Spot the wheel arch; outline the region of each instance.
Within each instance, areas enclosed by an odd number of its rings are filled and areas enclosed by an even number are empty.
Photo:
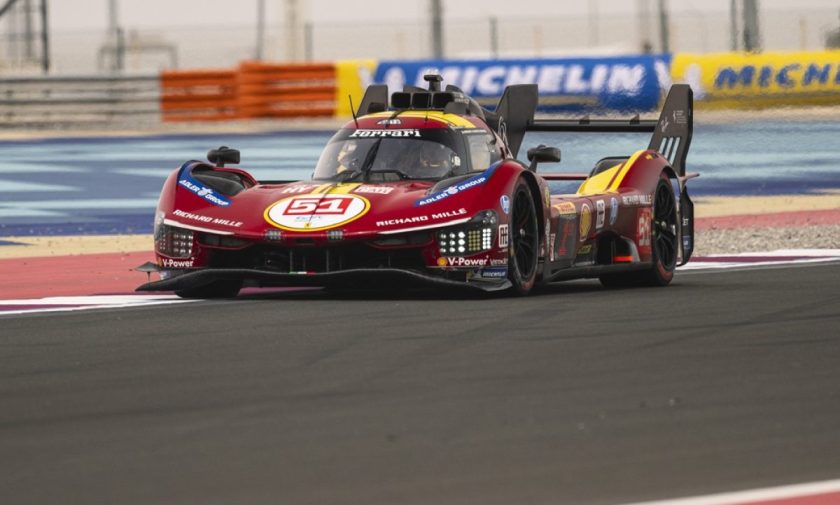
[[[545,206],[542,202],[543,198],[537,176],[532,172],[527,170],[523,170],[520,175],[526,182],[534,202],[538,209],[537,216],[539,227],[538,231],[540,239],[545,239],[545,232],[546,214],[547,210]]]

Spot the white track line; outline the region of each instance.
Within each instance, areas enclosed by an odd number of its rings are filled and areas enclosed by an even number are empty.
[[[77,296],[51,297],[39,299],[24,299],[0,300],[0,315],[10,315],[55,312],[61,312],[113,308],[121,308],[183,303],[188,303],[197,300],[185,300],[173,295],[103,295],[101,296]],[[12,308],[4,311],[3,306],[12,307],[16,306],[27,307],[18,309]]]
[[[809,498],[825,494],[840,492],[840,480],[825,481],[783,486],[764,488],[735,492],[657,501],[639,502],[623,505],[759,505],[766,502],[786,499]]]

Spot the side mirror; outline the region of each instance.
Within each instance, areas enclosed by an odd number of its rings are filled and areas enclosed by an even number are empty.
[[[224,167],[226,163],[229,164],[240,164],[240,151],[235,149],[229,148],[226,146],[222,146],[217,149],[213,149],[207,152],[207,160],[219,167]]]
[[[559,148],[551,147],[542,144],[527,151],[527,158],[531,163],[528,170],[535,172],[537,167],[538,163],[551,162],[561,162],[561,152]]]

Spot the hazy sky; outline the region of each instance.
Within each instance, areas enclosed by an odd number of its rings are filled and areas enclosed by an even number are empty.
[[[120,24],[126,28],[146,28],[180,26],[217,26],[227,24],[239,26],[255,23],[257,0],[117,0]],[[574,15],[586,14],[591,5],[601,13],[635,12],[639,2],[647,1],[653,10],[657,0],[519,0],[515,2],[508,0],[444,0],[445,14],[453,18],[461,18],[497,16],[502,20],[506,16],[535,17],[544,15],[557,16],[567,13]],[[317,22],[354,22],[368,20],[406,20],[427,18],[428,2],[423,0],[301,0],[306,4],[304,18]],[[82,29],[104,29],[107,25],[109,0],[54,0],[49,3],[51,12],[50,18],[53,29],[60,31]],[[840,0],[759,0],[763,9],[794,9],[833,8],[840,11]],[[725,11],[729,9],[730,0],[669,0],[673,11]],[[284,0],[266,0],[268,24],[281,23]],[[510,9],[513,2],[517,9]]]

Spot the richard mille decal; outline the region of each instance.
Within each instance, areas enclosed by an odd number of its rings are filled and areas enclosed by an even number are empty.
[[[174,209],[173,215],[190,220],[208,224],[213,224],[237,228],[242,227],[243,222],[201,215],[183,211],[179,209]]]

